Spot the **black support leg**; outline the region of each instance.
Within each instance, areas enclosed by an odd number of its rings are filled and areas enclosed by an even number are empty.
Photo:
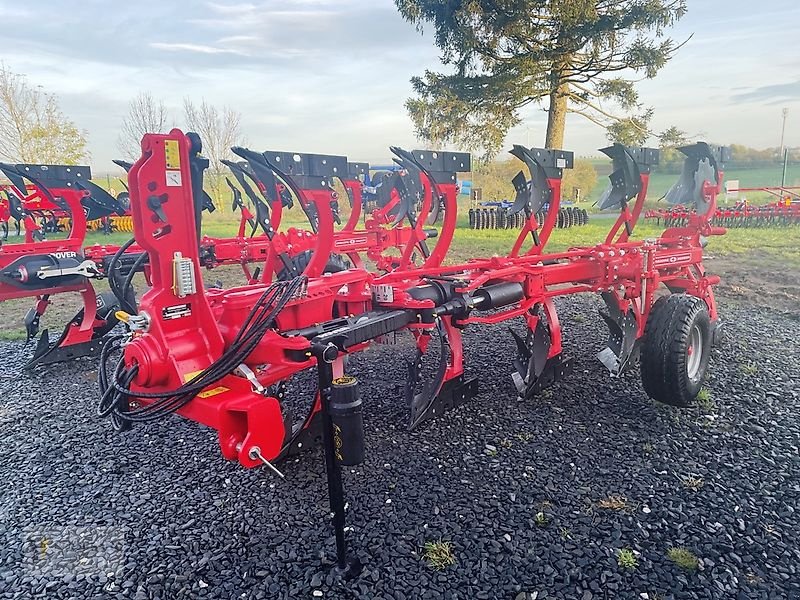
[[[330,413],[331,391],[333,380],[333,369],[332,364],[338,355],[338,350],[332,345],[326,346],[316,345],[312,347],[312,352],[317,359],[318,377],[321,405],[323,439],[330,506],[333,517],[333,523],[335,532],[337,560],[335,569],[338,575],[347,580],[355,577],[361,572],[361,564],[357,556],[349,556],[345,534],[345,501],[340,463],[336,456],[336,450],[334,440],[333,424]]]

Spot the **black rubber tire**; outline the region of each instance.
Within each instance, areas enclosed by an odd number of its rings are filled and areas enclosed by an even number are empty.
[[[699,298],[681,292],[660,298],[654,303],[648,318],[642,343],[640,359],[641,377],[644,389],[651,398],[662,403],[678,407],[691,407],[706,378],[711,350],[712,334],[710,318],[705,302]],[[700,334],[702,354],[695,378],[688,377],[687,362],[692,331],[696,326]]]
[[[324,268],[323,273],[334,273],[346,270],[350,268],[350,263],[340,255],[331,254]],[[302,273],[310,261],[314,251],[308,250],[294,257],[292,260],[298,273]],[[286,281],[289,277],[286,269],[284,267],[277,275],[277,279],[281,281]]]

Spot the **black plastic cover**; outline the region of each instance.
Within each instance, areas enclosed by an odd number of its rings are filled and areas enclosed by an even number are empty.
[[[650,167],[658,165],[660,158],[660,152],[658,148],[653,148],[630,146],[626,147],[628,153],[638,165]]]
[[[439,151],[431,150],[413,150],[411,154],[413,155],[415,161],[425,169],[428,171],[437,172],[441,172],[446,171],[444,160],[444,153]]]
[[[444,171],[451,172],[464,173],[471,172],[471,154],[460,152],[444,152],[443,155],[444,167]]]
[[[348,171],[348,165],[346,156],[315,154],[307,154],[302,155],[308,171],[304,174],[319,177],[343,177],[347,175]]]

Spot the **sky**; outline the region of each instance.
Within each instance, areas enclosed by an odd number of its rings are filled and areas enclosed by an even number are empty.
[[[62,109],[88,136],[92,165],[97,173],[113,172],[112,158],[118,158],[118,131],[132,98],[144,90],[163,100],[172,112],[174,125],[180,127],[183,97],[232,107],[241,113],[246,145],[254,149],[346,154],[350,160],[388,162],[388,146],[419,147],[403,104],[411,94],[410,77],[442,68],[430,30],[422,33],[401,18],[392,0],[141,0],[120,3],[103,0],[0,0],[0,23],[4,24],[2,60],[10,70],[27,75],[31,83],[59,96]],[[800,147],[800,4],[795,0],[764,0],[756,5],[742,0],[688,0],[688,13],[668,34],[680,42],[692,36],[656,78],[639,83],[640,101],[656,110],[651,125],[656,132],[674,124],[695,137],[718,143],[741,143],[756,147],[778,147],[783,108],[787,108],[786,145]],[[565,148],[584,156],[607,144],[604,129],[573,115],[567,121]],[[510,131],[506,144],[540,145],[544,141],[546,114],[541,106],[531,106],[523,112],[524,123]]]

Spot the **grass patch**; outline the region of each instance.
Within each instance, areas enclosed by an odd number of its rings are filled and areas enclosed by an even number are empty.
[[[647,454],[651,454],[654,452],[655,448],[653,444],[649,442],[645,442],[642,447],[643,452]]]
[[[423,549],[423,557],[429,567],[435,570],[440,571],[456,563],[456,559],[453,550],[452,542],[439,540],[425,543]]]
[[[697,556],[685,547],[673,547],[668,549],[667,554],[667,558],[680,568],[690,572],[695,571],[699,565],[699,560]]]
[[[626,570],[635,570],[638,566],[638,560],[632,550],[627,548],[618,549],[617,556],[617,562],[619,567]]]
[[[685,488],[694,491],[698,491],[702,489],[705,483],[703,478],[689,475],[683,478],[681,482]]]
[[[597,502],[598,507],[606,510],[623,511],[630,510],[631,506],[626,497],[619,495],[612,495]]]
[[[743,363],[739,365],[739,368],[742,373],[746,375],[751,376],[755,375],[758,371],[758,367],[755,363],[749,362],[751,363]]]
[[[712,412],[716,410],[716,405],[712,398],[710,390],[707,388],[701,388],[696,398],[697,407],[706,412]]]
[[[543,528],[548,526],[550,519],[544,511],[540,511],[536,513],[534,519],[536,526]]]

